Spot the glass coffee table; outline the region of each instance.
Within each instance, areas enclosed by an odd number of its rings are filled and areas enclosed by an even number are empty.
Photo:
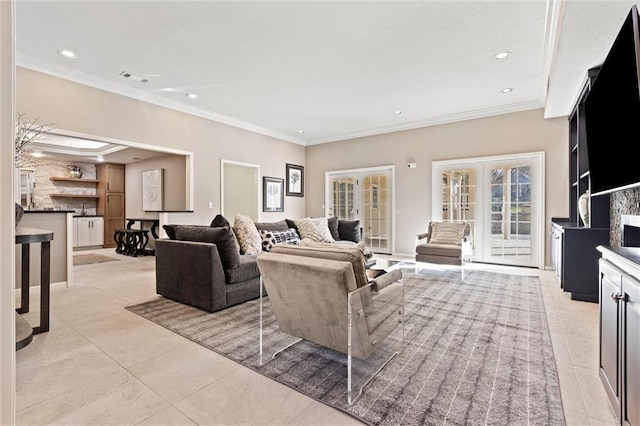
[[[402,261],[398,260],[394,260],[377,258],[371,258],[366,261],[366,273],[369,278],[375,278],[389,271],[397,268]]]

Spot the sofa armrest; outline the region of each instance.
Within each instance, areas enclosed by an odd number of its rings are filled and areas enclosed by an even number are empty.
[[[158,294],[211,312],[226,307],[226,286],[224,270],[215,244],[198,242],[163,239],[155,240],[156,259],[156,290]]]
[[[402,279],[402,271],[398,269],[390,271],[368,281],[372,284],[372,290],[376,292],[380,291],[391,284],[398,281]]]
[[[430,235],[427,233],[422,233],[417,235],[417,239],[420,240],[428,237]]]

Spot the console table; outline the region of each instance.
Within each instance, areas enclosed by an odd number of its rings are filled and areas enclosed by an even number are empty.
[[[29,313],[30,255],[30,245],[34,243],[41,243],[40,269],[40,325],[37,327],[33,327],[33,334],[37,334],[49,331],[50,278],[50,243],[54,237],[54,232],[35,228],[21,227],[17,227],[15,231],[15,243],[22,245],[21,274],[21,306],[15,310],[18,314]],[[17,349],[27,345],[31,340],[31,336],[27,336],[20,341],[16,343]]]
[[[140,229],[143,229],[145,223],[151,223],[151,230],[150,228],[151,233],[155,239],[158,239],[159,237],[157,232],[159,224],[159,219],[145,218],[126,218],[127,223],[126,228],[128,229],[132,229],[132,227],[136,222],[140,222]]]

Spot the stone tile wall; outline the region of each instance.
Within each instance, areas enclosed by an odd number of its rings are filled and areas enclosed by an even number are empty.
[[[96,214],[97,203],[97,199],[57,198],[51,198],[48,194],[55,193],[84,194],[92,195],[96,194],[98,184],[92,183],[71,182],[65,181],[51,181],[49,177],[69,177],[67,166],[70,164],[80,166],[83,174],[81,179],[96,179],[96,169],[95,164],[74,162],[73,163],[43,159],[37,159],[33,168],[35,176],[34,200],[36,209],[52,208],[69,209],[74,210],[79,214],[84,204],[87,214]]]
[[[621,246],[621,241],[620,216],[623,214],[636,215],[640,215],[640,187],[636,187],[625,190],[613,192],[610,197],[610,246]]]

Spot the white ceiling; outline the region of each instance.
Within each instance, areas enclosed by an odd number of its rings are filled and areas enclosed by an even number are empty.
[[[17,0],[17,65],[26,67],[305,145],[542,107],[546,118],[567,116],[589,68],[602,63],[633,2],[619,0],[597,1],[386,1],[297,1],[268,2],[226,1],[43,1]],[[70,60],[55,53],[60,49],[74,50],[78,57]],[[123,71],[150,80],[145,83],[119,76]],[[513,54],[501,62],[492,57],[505,49]],[[184,97],[188,91],[199,94],[195,101]],[[501,94],[504,87],[513,87],[512,93]]]

